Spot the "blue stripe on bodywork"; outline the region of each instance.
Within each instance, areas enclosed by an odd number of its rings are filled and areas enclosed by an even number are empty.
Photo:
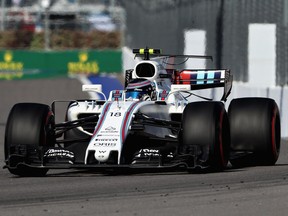
[[[206,73],[201,72],[197,73],[197,79],[197,84],[204,84],[204,80],[203,80],[205,76],[205,74]],[[198,81],[198,80],[202,80],[200,81]]]
[[[141,101],[137,101],[137,102],[132,103],[127,110],[124,117],[120,130],[120,142],[122,143],[126,136],[126,131],[127,133],[129,125],[128,123],[130,122],[133,115],[133,111],[135,108],[140,102]]]
[[[215,72],[208,72],[207,78],[208,80],[207,79],[207,84],[213,84],[214,82],[214,80]]]
[[[99,119],[94,132],[92,138],[99,132],[102,126],[104,121],[105,121],[108,111],[109,110],[112,103],[109,102],[105,104],[101,113],[101,115],[100,119]]]
[[[190,79],[193,80],[189,83],[193,84],[197,84],[196,79],[197,81],[197,74],[195,73],[190,75]]]
[[[221,77],[221,73],[222,72],[219,71],[215,72],[214,79],[218,79],[214,82],[216,83],[220,83],[221,81],[220,82]]]

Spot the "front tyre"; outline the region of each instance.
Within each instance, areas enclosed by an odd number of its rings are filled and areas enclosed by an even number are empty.
[[[35,103],[20,103],[13,106],[8,117],[5,134],[5,160],[9,170],[12,174],[20,176],[45,176],[49,169],[38,168],[34,168],[26,166],[17,166],[21,163],[29,165],[32,163],[41,163],[41,154],[40,149],[44,149],[53,146],[55,142],[53,130],[54,120],[54,116],[49,106]]]
[[[274,165],[279,157],[281,136],[281,132],[279,110],[277,104],[273,99],[265,98],[239,98],[231,101],[228,111],[230,123],[231,141],[231,153],[232,153],[230,161],[233,166],[238,167],[257,165]]]
[[[182,152],[194,155],[196,158],[196,163],[200,163],[200,166],[212,168],[214,171],[223,170],[227,165],[229,153],[229,144],[230,140],[229,133],[229,126],[228,117],[223,103],[219,102],[194,102],[187,105],[183,113],[182,124]]]

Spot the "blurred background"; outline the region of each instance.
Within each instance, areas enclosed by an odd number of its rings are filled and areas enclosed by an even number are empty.
[[[270,69],[274,72],[265,84],[278,85],[286,85],[288,81],[287,71],[288,67],[287,59],[288,45],[287,39],[288,9],[288,0],[149,0],[143,1],[136,0],[1,0],[0,17],[0,50],[50,51],[85,50],[120,50],[125,46],[130,48],[147,46],[162,48],[165,52],[181,54],[186,53],[213,55],[214,61],[200,64],[207,67],[228,68],[234,71],[234,80],[249,82],[249,61],[255,59],[255,55],[260,55],[258,61],[270,59],[274,65]],[[262,45],[270,44],[264,51]],[[261,46],[263,50],[254,51]],[[82,55],[82,61],[86,58]]]
[[[114,49],[121,47],[121,31],[124,26],[124,22],[123,18],[124,12],[122,8],[116,6],[116,1],[104,0],[14,0],[1,0],[1,48],[26,49],[39,50],[54,50],[77,49],[81,48],[94,49],[109,48]]]
[[[196,60],[186,62],[185,68],[221,68],[230,69],[234,77],[234,81],[231,99],[236,97],[255,96],[271,97],[275,99],[280,108],[283,125],[287,125],[288,115],[285,111],[288,107],[288,0],[137,0],[0,0],[0,80],[47,79],[62,77],[76,77],[83,83],[102,83],[106,95],[111,89],[123,89],[124,70],[133,68],[135,61],[130,49],[149,47],[162,49],[164,53],[181,54],[212,55],[214,61]],[[288,136],[288,127],[283,127],[281,136]],[[218,94],[212,90],[206,94],[213,96]]]

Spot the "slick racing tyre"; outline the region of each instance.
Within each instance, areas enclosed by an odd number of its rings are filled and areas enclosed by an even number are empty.
[[[219,102],[194,102],[187,105],[183,113],[182,124],[182,142],[184,153],[192,154],[196,156],[196,163],[200,163],[200,166],[207,167],[211,168],[216,171],[223,170],[227,165],[229,153],[229,128],[228,117],[223,103]]]
[[[255,165],[274,165],[278,159],[280,148],[280,141],[281,137],[280,130],[280,123],[279,110],[277,105],[273,99],[265,98],[239,98],[231,101],[228,111],[230,124],[231,142],[231,155],[230,162],[235,167],[239,167]]]
[[[18,103],[12,108],[9,115],[6,127],[5,136],[5,161],[11,174],[22,176],[43,176],[47,174],[48,169],[38,168],[34,168],[27,166],[17,166],[19,163],[29,165],[33,162],[39,163],[41,160],[40,148],[43,147],[54,146],[54,134],[53,132],[54,116],[48,105],[34,103]]]

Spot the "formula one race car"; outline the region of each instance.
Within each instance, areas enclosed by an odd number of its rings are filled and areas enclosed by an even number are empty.
[[[111,90],[108,100],[103,93],[104,100],[94,100],[94,99],[70,101],[64,122],[55,123],[54,117],[56,104],[61,102],[54,101],[51,107],[47,105],[34,103],[20,103],[13,106],[8,118],[5,135],[5,167],[13,174],[23,176],[44,176],[49,169],[60,168],[79,168],[92,169],[96,171],[143,169],[151,170],[182,169],[190,170],[201,169],[210,169],[214,171],[219,171],[225,169],[229,161],[235,167],[251,165],[274,165],[278,159],[280,147],[280,121],[278,107],[274,100],[267,98],[243,98],[233,99],[230,104],[227,113],[224,104],[232,88],[232,76],[229,70],[219,69],[215,70],[175,69],[172,65],[177,66],[167,59],[175,58],[203,58],[210,59],[210,56],[176,55],[161,54],[159,49],[146,49],[133,49],[134,54],[142,59],[133,68],[125,71],[125,90]],[[198,89],[223,88],[223,96],[218,102],[208,98],[197,94]],[[83,91],[95,91],[101,94],[101,85],[83,85]]]

